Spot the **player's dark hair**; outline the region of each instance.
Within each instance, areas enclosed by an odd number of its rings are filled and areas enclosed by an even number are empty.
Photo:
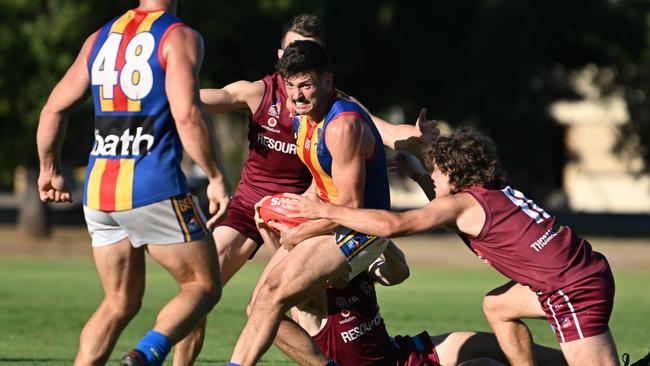
[[[496,147],[492,139],[474,128],[467,126],[463,126],[456,129],[448,136],[442,136],[426,151],[427,163],[431,169],[439,169],[444,174],[449,174],[449,180],[451,193],[457,193],[464,188],[472,186],[479,186],[492,189],[501,189],[507,185],[507,178],[499,160]]]
[[[284,51],[283,57],[278,60],[276,64],[276,70],[286,79],[290,78],[294,76],[306,74],[312,72],[319,74],[330,71],[330,57],[326,50],[319,44],[313,41],[299,40],[289,45]]]
[[[293,32],[305,37],[313,38],[317,42],[324,46],[326,39],[325,25],[317,16],[308,14],[301,14],[293,18],[283,26],[280,40],[281,40],[280,47],[283,49],[288,45],[284,44],[285,38],[288,32]]]

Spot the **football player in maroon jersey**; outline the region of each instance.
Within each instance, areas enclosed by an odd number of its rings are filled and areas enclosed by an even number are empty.
[[[513,281],[489,293],[484,302],[488,319],[510,363],[518,365],[534,365],[534,358],[531,349],[531,335],[521,318],[546,318],[553,329],[569,365],[618,365],[617,352],[608,324],[612,311],[614,295],[614,280],[608,262],[602,254],[593,251],[590,244],[507,183],[492,140],[469,127],[461,127],[448,136],[440,137],[427,152],[427,162],[433,171],[431,175],[434,185],[435,199],[422,208],[401,213],[379,210],[354,209],[321,202],[310,197],[287,194],[296,200],[296,216],[308,218],[323,218],[364,233],[390,237],[426,231],[436,227],[447,227],[457,232],[468,247],[484,261]]]
[[[391,241],[382,254],[367,270],[350,281],[339,280],[292,310],[293,319],[312,337],[319,350],[298,344],[294,335],[282,330],[277,333],[275,344],[296,363],[303,365],[314,365],[321,352],[342,366],[395,366],[476,365],[503,365],[506,360],[493,333],[460,331],[431,336],[425,331],[413,336],[389,336],[377,300],[374,283],[378,283],[384,286],[398,285],[408,278],[410,272],[404,253]],[[535,356],[540,365],[558,366],[567,364],[560,350],[534,345]],[[256,212],[256,221],[259,231],[271,250],[280,247],[278,235],[272,232]]]

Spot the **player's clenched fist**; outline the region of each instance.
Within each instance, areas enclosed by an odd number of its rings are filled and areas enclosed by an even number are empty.
[[[46,202],[72,202],[72,198],[64,177],[59,173],[45,173],[41,170],[38,180],[39,193],[41,201]]]

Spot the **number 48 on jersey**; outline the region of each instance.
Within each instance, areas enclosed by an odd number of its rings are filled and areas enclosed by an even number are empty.
[[[145,98],[151,91],[153,84],[153,72],[148,61],[155,48],[155,41],[153,35],[148,32],[142,32],[134,36],[127,44],[124,54],[124,59],[119,61],[122,65],[118,65],[118,56],[123,35],[118,33],[111,33],[98,52],[91,68],[91,84],[100,87],[100,97],[104,100],[112,100],[114,96],[114,87],[119,86],[122,93],[129,99],[135,101]]]

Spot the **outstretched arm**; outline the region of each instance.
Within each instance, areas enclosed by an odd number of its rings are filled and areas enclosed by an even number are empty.
[[[295,210],[296,214],[290,214],[289,217],[302,217],[311,219],[320,218],[326,219],[356,231],[371,235],[386,237],[404,236],[426,231],[442,226],[457,227],[460,231],[476,236],[482,226],[481,215],[484,221],[484,213],[480,205],[469,194],[465,193],[436,198],[424,207],[400,213],[384,210],[350,208],[323,202],[292,194],[286,193],[285,196],[292,198],[292,202],[287,203],[286,207]],[[475,231],[478,225],[479,230]]]
[[[237,81],[227,85],[220,89],[200,89],[200,99],[207,111],[216,113],[227,112],[244,109],[248,109],[254,114],[257,110],[263,98],[265,90],[265,84],[260,80],[252,82],[243,81]]]
[[[72,200],[70,192],[60,170],[60,152],[66,129],[68,117],[72,109],[88,96],[90,81],[87,66],[87,58],[96,34],[94,34],[87,38],[75,60],[66,73],[52,91],[46,104],[41,111],[37,133],[37,145],[40,164],[40,171],[38,183],[41,201],[68,202]]]
[[[413,153],[417,153],[423,145],[429,144],[438,137],[439,133],[436,120],[427,120],[427,110],[423,108],[420,113],[415,125],[403,124],[394,124],[384,120],[372,114],[371,117],[382,138],[384,145],[390,148],[407,151]]]
[[[172,114],[182,143],[189,156],[197,163],[209,179],[207,190],[207,196],[210,202],[209,212],[214,215],[208,222],[208,226],[214,226],[218,220],[223,216],[229,203],[229,199],[222,174],[218,166],[214,148],[207,127],[207,119],[200,103],[198,83],[198,76],[203,56],[203,43],[200,35],[188,27],[179,27],[171,31],[164,45],[163,53],[167,62],[166,77],[166,90]]]
[[[404,150],[413,153],[417,153],[423,145],[429,144],[439,136],[439,132],[436,120],[427,120],[427,111],[425,108],[421,109],[420,113],[415,125],[403,124],[393,124],[371,113],[360,101],[353,97],[343,93],[350,99],[360,105],[371,117],[382,138],[384,145],[392,149]]]

